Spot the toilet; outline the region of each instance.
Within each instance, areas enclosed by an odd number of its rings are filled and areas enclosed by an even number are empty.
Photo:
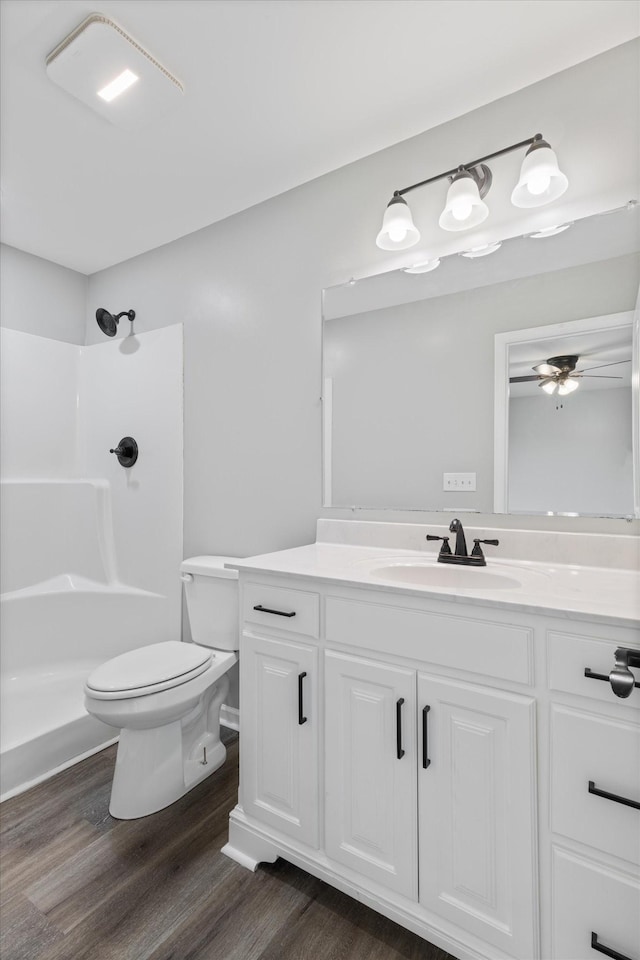
[[[107,661],[90,674],[84,687],[86,712],[107,724],[121,729],[109,809],[112,816],[119,819],[133,819],[149,815],[173,803],[221,766],[226,757],[226,750],[220,739],[220,710],[229,690],[228,671],[236,663],[239,643],[237,572],[223,566],[236,558],[201,556],[182,561],[181,569],[193,642],[168,641],[141,647]]]

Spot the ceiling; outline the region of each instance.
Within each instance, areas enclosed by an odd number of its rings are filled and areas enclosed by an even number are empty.
[[[87,274],[140,254],[492,101],[639,35],[639,7],[636,0],[339,0],[104,0],[97,6],[88,0],[2,0],[2,238],[6,243]],[[178,108],[163,118],[126,135],[50,82],[45,72],[45,56],[86,17],[97,11],[115,20],[185,84],[185,95]]]

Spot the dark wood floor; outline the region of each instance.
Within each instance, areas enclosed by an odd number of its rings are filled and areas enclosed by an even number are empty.
[[[0,957],[5,960],[255,960],[390,960],[397,958],[451,960],[448,955],[334,889],[285,862],[262,866],[253,875],[219,853],[227,838],[227,816],[237,797],[237,737],[229,739],[226,765],[170,808],[136,822],[111,819],[107,809],[116,748],[112,747],[1,805]]]

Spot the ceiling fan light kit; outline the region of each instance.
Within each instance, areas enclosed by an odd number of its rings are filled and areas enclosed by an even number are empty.
[[[557,391],[559,396],[566,396],[578,389],[580,385],[579,380],[584,378],[593,379],[623,379],[622,377],[611,375],[599,375],[588,372],[631,361],[628,359],[611,362],[576,370],[577,365],[580,360],[580,355],[573,354],[552,357],[547,360],[533,367],[534,375],[516,376],[510,378],[509,383],[520,383],[538,381],[538,385],[545,393],[552,395]]]
[[[394,192],[385,212],[382,227],[376,239],[377,246],[385,250],[405,249],[419,242],[420,234],[414,224],[408,206],[402,197],[410,191],[446,178],[450,181],[444,208],[439,218],[440,227],[451,232],[469,229],[483,222],[489,214],[489,209],[484,200],[491,186],[493,178],[491,169],[487,166],[486,161],[523,148],[528,147],[521,167],[519,179],[511,195],[511,201],[517,207],[528,208],[542,206],[559,198],[568,188],[568,178],[560,171],[555,153],[540,133],[532,137]],[[389,210],[401,201],[405,204],[401,218],[396,210],[388,216]],[[538,235],[545,235],[543,230]]]

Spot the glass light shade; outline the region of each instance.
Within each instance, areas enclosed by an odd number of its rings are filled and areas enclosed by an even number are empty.
[[[558,394],[561,396],[565,396],[573,392],[578,389],[579,385],[579,380],[572,378],[570,378],[560,383],[558,387]]]
[[[404,268],[404,272],[410,274],[423,274],[431,271],[437,268],[440,264],[440,258],[430,260],[422,261],[416,263],[409,267]]]
[[[541,206],[551,202],[563,195],[568,186],[568,179],[559,169],[557,159],[553,150],[545,142],[544,146],[535,146],[529,149],[522,163],[519,181],[512,193],[511,200],[514,206],[524,208]]]
[[[541,388],[548,394],[551,395],[555,392],[557,385],[555,379],[550,381],[540,383]]]
[[[477,183],[469,173],[464,172],[455,177],[449,188],[445,207],[439,218],[439,224],[441,228],[450,231],[456,231],[468,229],[481,223],[488,217],[489,209],[480,197]]]
[[[383,219],[382,227],[376,238],[376,245],[383,250],[396,250],[407,249],[420,241],[420,234],[413,223],[411,212],[405,200],[401,197],[393,197],[387,206]]]

